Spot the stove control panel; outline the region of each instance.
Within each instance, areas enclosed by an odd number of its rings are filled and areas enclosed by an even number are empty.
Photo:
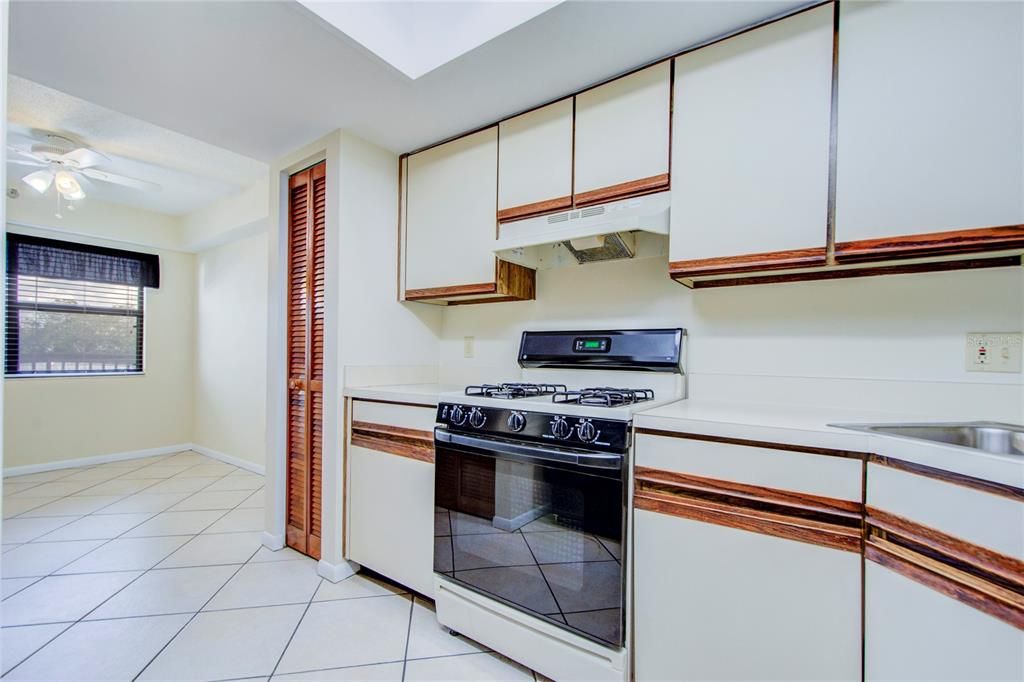
[[[630,443],[630,422],[625,421],[493,407],[484,407],[445,403],[438,405],[437,422],[451,431],[561,447],[572,447],[613,452],[626,452]]]

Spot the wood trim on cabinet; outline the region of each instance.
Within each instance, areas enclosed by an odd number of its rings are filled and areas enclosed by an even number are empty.
[[[1011,485],[989,481],[971,476],[924,465],[875,454],[870,454],[867,462],[914,474],[996,495],[1024,503],[1024,488],[1019,488]]]
[[[668,173],[664,173],[646,178],[630,181],[593,190],[578,193],[574,194],[574,207],[580,207],[652,193],[668,189],[670,177]]]
[[[865,558],[949,597],[998,619],[1024,631],[1024,593],[1004,587],[954,566],[873,535],[868,538],[865,548]]]
[[[415,289],[407,289],[405,295],[406,301],[413,301],[429,299],[443,299],[456,296],[478,295],[495,293],[498,285],[494,282],[486,282],[484,283]]]
[[[856,553],[861,553],[863,539],[861,503],[806,494],[797,492],[732,483],[701,477],[640,467],[635,472],[634,501],[635,508]]]
[[[674,278],[686,278],[737,273],[755,272],[806,267],[821,267],[827,264],[827,253],[824,247],[811,248],[711,258],[675,261],[669,263],[669,275]]]
[[[1015,586],[1024,593],[1024,561],[966,541],[938,530],[868,505],[865,510],[868,535],[875,533],[892,541],[896,538],[902,539],[966,566],[970,566],[979,571],[995,576]]]
[[[533,300],[536,295],[536,271],[513,262],[495,259],[495,282],[420,289],[411,289],[406,291],[406,300],[452,304],[487,303],[526,300]]]
[[[658,436],[688,440],[696,440],[779,450],[862,460],[869,456],[865,453],[799,445],[760,441],[685,432],[669,431],[644,427],[635,427],[635,434]]]
[[[813,281],[878,276],[1003,267],[1019,267],[1022,263],[1022,256],[995,256],[997,257],[939,261],[919,263],[907,263],[858,268],[836,268],[814,271],[773,274],[761,276],[752,275],[740,277],[687,281],[682,277],[674,277],[678,282],[690,288],[697,289],[808,281]]]
[[[846,500],[793,491],[662,470],[637,465],[634,470],[636,476],[648,483],[657,483],[675,488],[741,497],[751,500],[786,506],[808,511],[842,515],[859,520],[864,509],[861,501]]]
[[[497,220],[503,222],[507,222],[535,217],[541,215],[548,213],[571,208],[572,206],[572,196],[564,196],[556,198],[498,210],[497,213]]]
[[[432,464],[434,460],[434,441],[432,432],[360,421],[353,421],[351,425],[351,444]]]
[[[843,263],[918,257],[938,256],[1024,248],[1024,225],[1010,225],[888,237],[836,243],[835,250],[837,262]]]

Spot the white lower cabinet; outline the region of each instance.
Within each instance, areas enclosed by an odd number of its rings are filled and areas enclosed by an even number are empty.
[[[861,675],[861,555],[645,510],[636,510],[634,520],[634,635],[635,674],[637,680],[856,680]]]
[[[350,450],[350,518],[349,559],[390,578],[424,595],[433,596],[433,502],[434,464],[353,445]]]
[[[1024,631],[873,562],[867,562],[865,580],[865,679],[872,680],[1002,680],[1017,682],[1024,679]]]

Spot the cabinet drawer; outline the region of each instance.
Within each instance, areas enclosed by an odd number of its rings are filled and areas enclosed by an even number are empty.
[[[984,491],[895,468],[870,461],[867,472],[867,504],[870,517],[872,510],[891,514],[971,543],[1020,560],[1024,560],[1024,493],[1014,500],[1010,493],[1004,495]]]
[[[364,422],[424,431],[432,433],[435,423],[436,407],[360,400],[353,400],[352,422]]]
[[[636,437],[635,460],[637,467],[644,467],[755,486],[842,500],[860,502],[862,498],[862,461],[856,457],[831,456],[812,453],[694,439],[684,435],[653,435],[638,428]]]

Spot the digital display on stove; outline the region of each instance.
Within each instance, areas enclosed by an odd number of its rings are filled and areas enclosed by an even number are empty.
[[[609,351],[611,339],[607,337],[581,337],[574,340],[573,348],[574,352],[591,352],[604,353]]]

